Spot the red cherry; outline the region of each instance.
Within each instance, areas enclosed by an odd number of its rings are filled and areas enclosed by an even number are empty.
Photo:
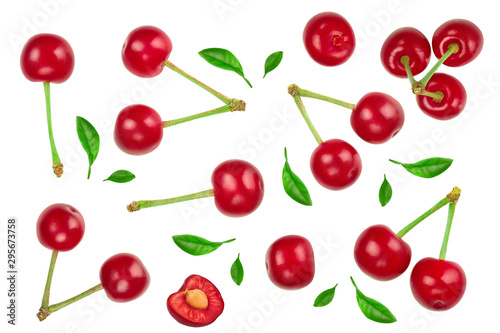
[[[64,252],[65,251],[70,251],[78,245],[83,237],[85,230],[85,223],[83,217],[79,211],[73,207],[67,204],[58,203],[48,206],[40,215],[37,221],[36,229],[39,242],[45,247],[51,250]]]
[[[310,242],[304,237],[296,235],[290,235],[279,238],[271,244],[266,253],[266,270],[271,281],[277,286],[283,289],[291,290],[304,288],[312,282],[315,272],[315,268],[314,253]]]
[[[23,48],[21,55],[21,68],[24,75],[28,80],[35,82],[44,82],[61,83],[66,81],[71,75],[73,71],[75,61],[73,51],[69,43],[63,38],[57,35],[51,34],[39,34],[32,37],[28,40]]]
[[[184,282],[179,291],[170,295],[167,300],[167,308],[172,317],[181,324],[193,327],[200,327],[208,325],[215,321],[221,314],[224,308],[224,302],[218,289],[210,281],[203,277],[198,275],[190,275]]]
[[[156,76],[162,72],[164,66],[162,64],[169,56],[172,50],[172,43],[169,37],[160,29],[152,26],[141,26],[131,31],[124,42],[122,49],[122,59],[125,66],[130,72],[140,77],[147,78]]]
[[[459,115],[465,109],[467,98],[467,94],[465,88],[457,79],[450,75],[442,73],[435,73],[426,85],[425,90],[431,92],[440,92],[444,94],[443,99],[438,103],[434,98],[422,95],[416,95],[417,103],[419,107],[424,113],[433,118],[440,120],[446,120],[451,119]]]
[[[396,135],[401,129],[404,123],[404,112],[400,103],[389,95],[378,92],[372,92],[363,96],[355,106],[350,119],[352,128],[360,138],[370,143],[379,144],[386,142]]]
[[[310,165],[313,175],[319,184],[331,190],[342,190],[354,184],[361,174],[362,166],[361,158],[356,150],[348,143],[339,139],[331,139],[320,144],[312,153],[310,161]]]
[[[140,104],[136,104],[125,107],[119,114],[116,121],[114,131],[114,139],[117,146],[123,151],[128,154],[135,155],[143,155],[151,152],[157,148],[161,142],[163,134],[163,130],[162,119],[156,111],[150,107]]]
[[[354,33],[350,25],[344,17],[336,13],[330,12],[323,12],[312,17],[305,26],[303,33],[303,40],[306,50],[312,59],[318,63],[325,66],[337,66],[347,61],[351,56],[354,51],[356,43]]]
[[[369,227],[362,232],[355,243],[354,252],[354,258],[359,268],[367,275],[377,280],[384,281],[391,280],[403,274],[410,264],[411,258],[411,249],[409,245],[394,233],[391,229],[384,225],[375,225]]]
[[[415,265],[411,274],[410,281],[411,290],[416,300],[424,307],[430,310],[442,311],[450,309],[456,305],[464,295],[466,287],[466,277],[462,268],[455,262],[432,258],[424,258]]]
[[[232,217],[240,217],[248,215],[258,208],[263,199],[264,191],[264,185],[262,176],[255,166],[243,160],[228,160],[218,165],[213,172],[211,180],[213,187],[215,202],[217,209],[225,215]]]
[[[461,19],[454,19],[444,23],[435,30],[432,40],[432,46],[434,54],[437,58],[441,58],[448,50],[449,44],[456,44],[460,47],[457,53],[450,55],[444,64],[451,67],[457,67],[462,66],[470,62],[476,58],[482,50],[484,39],[481,30],[473,23],[467,20]]]
[[[404,27],[396,30],[388,36],[383,45],[381,50],[380,57],[383,65],[386,70],[393,75],[400,78],[406,78],[407,74],[404,66],[401,62],[401,58],[404,56],[409,56],[409,65],[413,75],[417,75],[425,70],[430,61],[431,55],[431,47],[429,42],[425,36],[417,29],[410,27]]]
[[[121,303],[131,301],[139,297],[148,289],[150,282],[150,276],[142,262],[137,256],[127,253],[121,253],[113,256],[106,260],[102,265],[100,271],[100,281],[109,299],[115,302]]]

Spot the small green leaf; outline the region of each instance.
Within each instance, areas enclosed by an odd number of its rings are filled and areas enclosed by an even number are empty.
[[[308,206],[312,206],[312,201],[308,189],[298,176],[292,171],[289,165],[288,161],[286,147],[285,149],[285,163],[282,174],[282,180],[285,192],[294,200],[299,203]]]
[[[86,152],[88,156],[89,166],[87,179],[91,178],[90,177],[91,171],[91,167],[95,160],[97,156],[99,151],[100,141],[99,135],[93,125],[85,119],[81,117],[77,116],[76,118],[77,132],[80,142],[83,148]]]
[[[242,77],[246,81],[248,85],[252,88],[252,86],[245,76],[241,65],[238,59],[229,51],[225,49],[219,48],[209,48],[203,50],[199,52],[199,55],[209,63],[212,65],[221,69],[232,71],[236,73]]]
[[[402,165],[407,171],[417,176],[424,178],[431,178],[435,177],[439,175],[448,169],[452,165],[453,160],[448,158],[434,157],[432,158],[425,159],[412,164],[403,163],[395,161],[390,159],[390,161],[396,164]]]
[[[265,62],[265,73],[263,79],[270,72],[277,68],[280,63],[281,63],[283,56],[283,52],[281,51],[277,51],[279,52],[275,52],[268,56],[268,57]]]
[[[391,199],[392,195],[392,188],[390,184],[387,180],[385,173],[384,175],[384,180],[379,190],[379,200],[383,208]]]
[[[129,182],[135,178],[134,174],[126,170],[117,170],[106,179],[102,181],[111,181],[117,183],[125,183]]]
[[[358,305],[361,310],[366,317],[371,320],[376,322],[383,323],[392,323],[397,321],[396,317],[394,316],[388,308],[379,302],[371,298],[367,297],[359,290],[354,281],[352,277],[350,277],[353,284],[356,289],[356,297]]]
[[[336,288],[338,284],[337,284],[332,288],[324,291],[318,295],[314,302],[314,307],[323,307],[329,304],[333,300],[335,293]]]
[[[182,250],[187,253],[195,256],[204,255],[212,252],[219,248],[222,244],[231,242],[235,240],[235,238],[226,241],[220,242],[212,242],[208,240],[198,236],[190,235],[184,234],[186,235],[176,235],[172,236],[174,243]]]
[[[243,280],[244,276],[244,270],[242,264],[240,260],[240,255],[239,253],[237,258],[232,265],[230,271],[232,279],[238,286],[240,286]]]

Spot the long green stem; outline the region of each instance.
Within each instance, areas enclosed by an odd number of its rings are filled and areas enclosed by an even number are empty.
[[[447,249],[450,232],[453,219],[456,206],[456,202],[451,202],[449,206],[448,218],[442,245],[439,257],[439,259],[444,260],[445,260]]]
[[[50,264],[46,283],[42,300],[41,307],[46,308],[49,304],[50,292],[52,279],[58,253],[58,251],[53,250],[52,252]]]
[[[450,44],[447,51],[438,61],[424,77],[420,82],[423,86],[424,89],[425,87],[432,76],[443,63],[453,54],[458,52],[459,48],[458,44]]]
[[[63,164],[62,164],[57,151],[53,134],[51,114],[51,110],[50,87],[50,82],[43,82],[46,104],[46,110],[48,129],[50,143],[53,163],[52,167],[57,177],[61,177],[63,170]]]
[[[401,57],[400,61],[404,66],[408,77],[411,85],[412,85],[416,82],[410,68],[409,63],[409,57],[405,55],[406,56]]]
[[[180,202],[187,201],[195,199],[204,198],[214,196],[214,191],[212,189],[207,190],[191,194],[172,198],[153,200],[134,201],[127,206],[127,211],[132,212],[137,211],[141,209],[165,205]]]
[[[163,65],[169,68],[175,72],[179,74],[197,85],[210,93],[226,104],[230,104],[231,103],[231,99],[208,86],[192,76],[188,74],[176,66],[168,60],[163,61]]]
[[[430,92],[426,90],[422,90],[420,94],[421,95],[427,96],[433,98],[435,102],[440,103],[443,99],[444,98],[444,94],[440,91],[434,92]]]
[[[181,118],[167,121],[163,121],[163,128],[172,126],[193,120],[209,116],[232,111],[245,111],[245,102],[237,100],[232,100],[231,104],[220,107],[212,110]],[[239,103],[234,102],[238,101]]]
[[[397,236],[401,238],[408,232],[417,225],[436,211],[444,206],[449,203],[456,203],[460,197],[461,191],[458,187],[454,187],[452,191],[448,193],[446,197],[441,200],[435,205],[427,211],[397,233]],[[396,161],[390,160],[397,164],[402,164]]]
[[[300,89],[297,85],[293,84],[288,87],[288,91],[291,96],[293,97],[295,102],[303,117],[312,133],[318,144],[319,145],[323,143],[323,141],[312,123],[308,115],[304,105],[300,96],[298,92]]]
[[[299,96],[304,97],[312,98],[325,101],[353,110],[355,106],[355,104],[348,103],[343,101],[323,95],[319,94],[303,89],[299,88],[298,93]]]
[[[397,236],[401,238],[413,228],[432,214],[447,204],[450,203],[450,199],[446,196],[445,198],[441,200],[435,205],[430,209],[416,219],[397,233]]]

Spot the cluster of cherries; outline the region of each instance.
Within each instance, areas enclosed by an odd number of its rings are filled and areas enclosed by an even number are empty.
[[[480,53],[483,43],[482,35],[478,27],[466,20],[452,20],[439,27],[433,36],[432,47],[439,61],[419,83],[412,77],[424,71],[430,60],[430,45],[426,38],[415,28],[402,28],[391,34],[382,47],[381,58],[385,68],[396,77],[409,77],[420,108],[427,114],[438,119],[451,119],[465,107],[466,93],[460,82],[449,75],[435,72],[442,63],[449,66],[461,66],[473,60]],[[361,234],[356,242],[354,254],[358,266],[368,275],[379,280],[390,280],[400,275],[408,268],[411,257],[410,247],[400,238],[437,209],[449,204],[449,217],[440,259],[425,258],[415,265],[411,278],[411,286],[416,299],[425,307],[435,310],[446,310],[458,303],[465,290],[465,275],[458,264],[444,260],[451,222],[460,191],[456,188],[435,206],[397,234],[385,226],[378,225],[370,227]],[[127,37],[122,48],[122,60],[128,70],[139,77],[150,78],[160,74],[164,67],[168,67],[213,95],[224,103],[223,107],[182,118],[164,121],[154,109],[142,104],[126,106],[118,115],[115,126],[114,139],[117,146],[127,154],[142,155],[152,152],[161,142],[164,128],[207,116],[228,112],[245,110],[245,102],[224,96],[178,68],[168,60],[172,49],[172,42],[164,32],[153,26],[143,26],[133,30]],[[351,109],[351,126],[358,136],[368,143],[380,144],[388,141],[400,131],[404,122],[404,109],[392,96],[379,92],[372,92],[364,95],[355,105],[302,89],[293,84],[287,88],[319,145],[311,154],[310,165],[315,179],[323,186],[331,190],[342,190],[352,185],[360,176],[362,165],[358,152],[348,143],[340,139],[322,140],[311,122],[302,102],[302,97],[319,99]],[[53,252],[41,308],[37,316],[42,321],[51,313],[104,288],[108,297],[115,302],[128,302],[140,296],[149,288],[150,275],[138,257],[123,252],[106,260],[100,270],[100,284],[74,297],[60,303],[48,305],[53,271],[58,253],[72,250],[81,240],[86,229],[82,215],[74,207],[64,204],[54,204],[44,210],[37,221],[37,235],[41,244]],[[264,187],[262,176],[255,166],[243,160],[228,160],[218,165],[212,173],[212,189],[169,199],[134,201],[126,208],[131,212],[145,208],[213,196],[219,212],[231,217],[243,217],[255,211],[263,201]],[[51,123],[49,82],[60,83],[69,79],[74,67],[74,55],[67,41],[57,35],[39,34],[28,40],[21,54],[21,67],[24,75],[31,81],[44,82],[47,105],[47,115],[54,171],[59,178],[62,173],[62,164],[55,148]],[[307,286],[313,279],[315,273],[314,254],[310,242],[302,236],[291,235],[275,240],[266,253],[266,267],[270,280],[281,289],[298,289]],[[324,12],[311,18],[304,29],[303,38],[305,47],[312,59],[324,66],[337,66],[348,60],[355,48],[354,32],[346,19],[336,13]],[[224,304],[220,293],[210,281],[198,275],[190,275],[179,290],[167,299],[167,309],[178,322],[189,326],[203,326],[211,323],[223,312]]]
[[[108,298],[112,301],[120,303],[128,302],[136,299],[146,292],[150,284],[150,275],[141,260],[135,255],[128,253],[119,253],[107,259],[102,265],[99,273],[100,283],[93,287],[73,297],[61,302],[49,305],[49,300],[53,274],[57,257],[60,252],[66,252],[75,248],[82,240],[85,230],[85,223],[82,214],[71,205],[59,203],[48,206],[39,216],[36,227],[38,239],[42,245],[53,251],[41,306],[37,314],[38,320],[43,321],[51,314],[100,290],[104,290]],[[223,312],[224,304],[220,292],[210,281],[198,275],[191,275],[184,282],[179,290],[168,297],[167,302],[167,309],[176,320],[188,326],[204,326],[210,324]],[[210,306],[210,311],[206,311]]]
[[[39,242],[45,247],[52,251],[52,256],[41,306],[37,316],[41,322],[52,313],[93,293],[103,289],[110,300],[121,303],[131,301],[139,297],[147,290],[150,283],[150,276],[143,263],[137,256],[127,253],[119,253],[106,260],[102,265],[99,273],[100,283],[86,291],[60,303],[49,305],[49,299],[53,273],[58,253],[72,250],[79,244],[83,237],[85,230],[85,223],[82,214],[71,205],[59,203],[48,206],[40,215],[37,221],[36,229]]]
[[[406,27],[398,29],[389,35],[382,47],[380,56],[384,68],[393,75],[399,78],[409,78],[413,92],[416,96],[418,107],[427,115],[435,119],[444,120],[452,119],[460,114],[465,107],[467,99],[466,90],[459,80],[449,74],[441,73],[436,73],[441,64],[452,67],[459,67],[469,63],[479,55],[482,49],[484,41],[481,30],[472,22],[462,19],[456,19],[445,22],[435,30],[432,39],[432,49],[435,55],[439,60],[425,76],[418,82],[413,77],[423,72],[428,66],[431,56],[431,45],[423,33],[412,27]]]
[[[299,88],[297,85],[293,84],[288,87],[288,92],[293,98],[318,143],[318,147],[313,152],[310,159],[310,167],[313,175],[319,184],[331,190],[342,190],[354,184],[361,174],[362,162],[359,154],[355,148],[344,140],[338,139],[322,140],[311,121],[302,102],[301,97],[313,98],[329,102],[352,110],[350,120],[351,126],[358,136],[365,141],[372,144],[381,144],[387,142],[402,129],[404,122],[404,112],[402,107],[396,99],[382,92],[371,92],[366,94],[355,104],[348,103],[323,95]],[[354,33],[348,21],[339,14],[331,12],[325,12],[316,15],[309,20],[304,29],[303,40],[306,50],[313,60],[324,66],[337,66],[347,61],[353,53],[356,45]]]

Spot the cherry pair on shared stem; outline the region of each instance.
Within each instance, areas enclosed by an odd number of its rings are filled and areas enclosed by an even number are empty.
[[[74,297],[60,303],[49,305],[52,280],[56,261],[59,252],[66,252],[75,248],[82,240],[85,230],[85,223],[82,215],[76,208],[67,204],[59,203],[48,206],[39,216],[36,227],[37,237],[41,244],[52,251],[52,255],[41,305],[37,317],[41,322],[52,313],[99,290],[104,289],[109,299],[116,302],[128,302],[142,295],[148,289],[150,279],[149,274],[139,258],[131,254],[125,253],[118,254],[105,261],[100,270],[100,279],[101,283]]]
[[[416,81],[413,76],[422,73],[429,63],[431,55],[431,45],[425,36],[417,29],[410,27],[401,28],[393,32],[385,41],[381,50],[381,61],[386,70],[393,75],[400,78],[408,77],[412,86],[412,91],[416,95],[418,107],[426,114],[436,119],[445,120],[454,118],[465,108],[467,97],[465,89],[459,80],[450,75],[442,73],[436,73],[441,64],[453,67],[458,67],[467,64],[476,58],[481,52],[484,40],[480,29],[472,22],[462,19],[455,19],[446,22],[436,29],[432,39],[432,48],[435,55],[439,60],[427,74],[420,81]]]
[[[233,159],[221,163],[213,170],[211,180],[213,189],[206,190],[196,193],[168,199],[135,201],[127,206],[127,211],[132,212],[146,208],[213,196],[217,208],[222,214],[232,217],[242,217],[251,213],[257,209],[263,200],[264,192],[264,184],[262,176],[256,167],[247,161]]]
[[[318,146],[312,153],[310,161],[311,170],[316,180],[323,186],[332,190],[342,190],[352,185],[360,176],[362,164],[359,154],[350,144],[340,139],[322,140],[311,121],[303,104],[301,97],[309,97],[333,103],[351,109],[351,125],[358,136],[367,142],[375,144],[380,144],[392,139],[401,129],[404,122],[404,112],[399,102],[387,94],[376,92],[368,93],[361,98],[356,105],[340,101],[333,98],[308,91],[300,88],[293,84],[288,87],[288,92],[293,98],[317,142]]]
[[[43,82],[46,104],[46,111],[48,130],[52,156],[52,168],[55,174],[59,178],[63,173],[63,165],[58,154],[55,143],[52,126],[51,102],[50,97],[50,83],[62,83],[69,79],[73,71],[75,62],[73,50],[68,42],[63,38],[57,35],[51,34],[37,34],[29,39],[24,46],[21,55],[20,63],[23,74],[29,81],[36,82]]]
[[[464,271],[457,263],[445,260],[451,225],[453,219],[455,208],[461,192],[456,186],[447,196],[396,234],[388,227],[384,225],[374,225],[364,230],[357,239],[354,249],[354,257],[358,266],[364,273],[377,280],[386,281],[394,279],[404,273],[409,266],[411,259],[411,247],[401,238],[407,233],[425,219],[444,206],[449,205],[448,219],[439,259],[433,258],[425,258],[419,261],[413,268],[410,279],[410,283],[413,295],[420,304],[430,310],[446,310],[451,308],[459,302],[465,292],[466,280]]]
[[[214,90],[177,67],[168,60],[172,49],[172,43],[168,35],[158,28],[151,26],[141,26],[130,32],[125,41],[122,48],[122,59],[125,66],[130,72],[140,77],[149,78],[159,75],[164,67],[168,67],[207,91],[223,102],[224,106],[205,112],[173,120],[163,121],[158,113],[151,107],[140,104],[131,105],[124,108],[119,114],[115,124],[114,133],[115,142],[119,148],[127,154],[136,155],[143,155],[151,152],[157,148],[161,142],[164,128],[207,116],[228,112],[239,111],[245,111],[246,102],[236,99],[232,99]]]

